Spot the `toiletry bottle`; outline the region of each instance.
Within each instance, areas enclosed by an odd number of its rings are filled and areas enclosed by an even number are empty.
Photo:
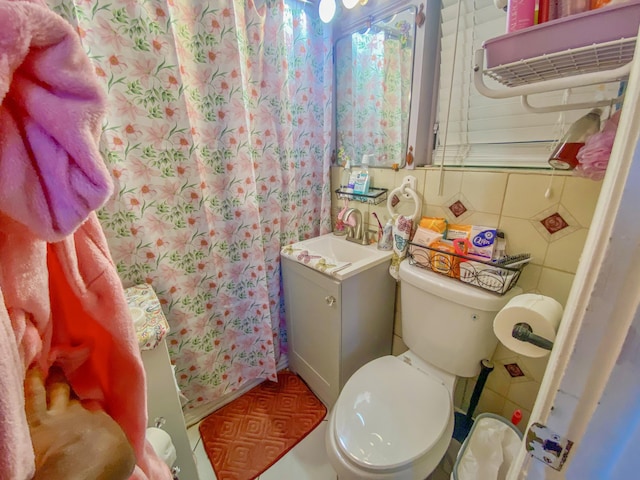
[[[611,0],[591,0],[590,5],[590,10],[592,10],[606,6],[613,3],[623,3],[621,2],[615,2]]]
[[[368,155],[363,155],[363,163],[362,167],[364,171],[365,171],[367,175],[367,179],[366,192],[367,194],[373,183],[373,173],[370,168],[374,158],[373,153]]]
[[[600,130],[600,120],[601,110],[596,108],[572,124],[567,132],[551,155],[548,162],[554,168],[564,170],[572,170],[578,165],[577,154],[580,149],[584,146],[587,139]]]
[[[341,178],[340,187],[342,192],[347,193],[353,193],[353,183],[351,182],[351,178],[352,174],[351,167],[349,159],[347,159],[343,169]]]
[[[370,155],[363,155],[362,162],[362,167],[361,171],[357,175],[353,191],[354,193],[366,195],[369,190],[371,179],[369,168]]]
[[[535,6],[536,0],[509,0],[507,8],[507,33],[516,31],[525,28],[530,27],[534,25],[535,11]]]
[[[546,22],[550,20],[550,0],[538,0],[538,13],[537,24],[541,24]]]
[[[382,234],[379,238],[377,248],[381,250],[391,250],[393,247],[393,240],[392,235],[393,227],[393,223],[390,218],[383,228]]]
[[[496,233],[496,241],[495,248],[493,254],[492,260],[497,260],[505,256],[506,256],[506,240],[505,235],[503,231],[497,230]]]
[[[559,2],[559,7],[558,18],[565,17],[588,11],[591,7],[591,0],[563,0]]]

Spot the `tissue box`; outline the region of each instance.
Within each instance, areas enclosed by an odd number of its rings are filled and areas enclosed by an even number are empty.
[[[467,253],[471,256],[477,257],[481,257],[480,260],[488,261],[492,260],[497,234],[496,228],[472,225],[470,236],[470,242]]]

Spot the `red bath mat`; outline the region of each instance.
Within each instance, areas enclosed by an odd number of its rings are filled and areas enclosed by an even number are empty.
[[[278,383],[265,381],[210,415],[201,423],[199,428],[203,444],[218,480],[247,480],[255,478],[266,470],[311,432],[326,416],[326,408],[297,375],[290,372],[279,372]]]

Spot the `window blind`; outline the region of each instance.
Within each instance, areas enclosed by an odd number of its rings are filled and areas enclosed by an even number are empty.
[[[437,139],[432,163],[438,165],[444,160],[445,165],[488,166],[548,167],[547,160],[556,141],[564,134],[570,124],[590,110],[576,110],[559,113],[530,113],[522,107],[520,97],[493,99],[482,96],[473,85],[473,59],[475,50],[482,47],[483,42],[506,33],[506,12],[497,8],[491,0],[442,0],[442,24],[441,69],[438,102]],[[534,95],[529,97],[531,103],[537,107],[565,103],[586,102],[616,97],[618,87],[615,83],[606,85],[580,87],[565,91],[557,91]],[[486,77],[484,83],[493,88],[507,88]],[[456,39],[456,27],[459,1],[460,11],[458,34]],[[451,104],[447,125],[447,113],[449,100]]]

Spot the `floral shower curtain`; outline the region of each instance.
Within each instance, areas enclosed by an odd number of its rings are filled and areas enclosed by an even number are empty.
[[[108,94],[109,106],[101,148],[116,182],[116,194],[98,214],[124,286],[147,282],[154,287],[172,329],[167,341],[182,392],[189,400],[184,413],[203,414],[212,402],[254,378],[275,378],[277,363],[287,348],[281,298],[279,252],[282,245],[330,231],[330,191],[329,187],[332,65],[330,34],[309,6],[292,0],[241,1],[234,0],[51,0],[51,7],[74,24]]]

